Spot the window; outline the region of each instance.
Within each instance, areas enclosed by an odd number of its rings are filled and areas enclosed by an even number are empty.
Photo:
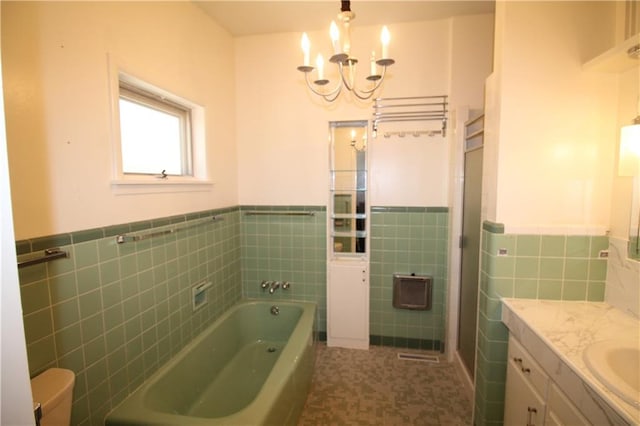
[[[121,195],[210,191],[215,184],[209,179],[209,159],[207,153],[207,142],[205,128],[205,108],[188,99],[146,82],[120,70],[117,64],[109,59],[109,80],[111,97],[112,125],[112,171],[111,190],[116,195]],[[185,88],[181,81],[174,81],[174,88]]]
[[[120,79],[119,84],[120,142],[121,156],[121,173],[125,175],[152,175],[164,177],[177,176],[193,176],[192,159],[191,108],[167,97]]]

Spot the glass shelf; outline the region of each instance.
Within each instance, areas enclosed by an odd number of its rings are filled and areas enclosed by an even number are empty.
[[[333,231],[331,235],[332,237],[353,238],[366,238],[367,236],[367,232],[365,231],[361,231],[341,232],[337,232]]]
[[[331,172],[331,182],[330,189],[333,191],[339,190],[350,191],[365,191],[367,188],[367,172],[363,170],[359,171],[349,170],[335,170]]]
[[[355,214],[347,213],[335,213],[331,215],[332,220],[333,219],[366,219],[366,214],[364,213],[353,213]]]

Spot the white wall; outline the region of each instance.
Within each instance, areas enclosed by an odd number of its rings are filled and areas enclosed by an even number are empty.
[[[611,186],[615,151],[617,90],[615,77],[584,71],[581,64],[613,44],[613,22],[615,18],[615,6],[602,2],[498,2],[496,10],[496,45],[494,71],[488,105],[487,141],[491,146],[487,153],[485,166],[495,174],[488,179],[496,198],[485,200],[487,219],[505,224],[506,231],[515,233],[604,234],[609,226]]]
[[[295,70],[302,62],[299,32],[237,38],[236,43],[237,129],[239,157],[239,199],[241,204],[300,204],[323,205],[327,203],[329,143],[328,121],[371,119],[373,111],[370,103],[361,103],[344,96],[335,104],[325,105],[305,87],[303,74]],[[490,66],[492,29],[492,14],[452,19],[389,25],[392,37],[389,53],[397,62],[389,69],[380,97],[391,97],[453,94],[452,75],[461,85],[454,98],[458,103],[482,105],[482,83]],[[379,137],[370,140],[371,204],[390,206],[448,206],[449,138]],[[379,27],[358,26],[357,18],[353,25],[352,42],[355,56],[361,59],[360,81],[369,70],[368,60],[371,48],[379,49]],[[453,38],[458,39],[477,40],[476,51],[481,63],[476,67],[460,59],[469,52],[452,49]],[[326,58],[331,49],[328,31],[310,32],[312,59],[320,49]],[[425,128],[422,123],[407,123],[404,129]],[[400,126],[395,123],[380,129],[399,130]],[[432,129],[439,129],[439,122],[425,125]]]
[[[298,33],[239,38],[235,41],[197,8],[187,3],[47,3],[13,2],[6,5],[3,50],[9,152],[13,185],[16,239],[22,239],[237,204],[326,204],[329,120],[369,119],[372,112],[370,105],[344,99],[328,108],[307,92],[302,75],[296,69],[302,59]],[[204,192],[118,196],[111,190],[112,154],[107,54],[125,71],[206,107],[208,164],[214,188]],[[478,103],[480,73],[473,66],[458,67],[458,59],[466,53],[451,49],[453,37],[482,40],[481,56],[490,59],[491,15],[393,25],[390,53],[396,60],[379,96],[399,96],[449,94],[456,100],[452,78],[468,82],[457,102]],[[448,206],[448,186],[449,139],[422,137],[417,139],[377,138],[371,148],[371,201],[373,205]],[[379,27],[357,27],[357,20],[352,33],[356,56],[368,59],[370,46],[378,48]],[[315,46],[324,43],[322,51],[330,51],[328,36],[323,32],[309,33]]]
[[[2,33],[8,146],[11,172],[16,238],[21,239],[203,210],[237,204],[233,46],[232,38],[197,7],[188,2],[125,3],[121,2],[11,2],[4,4]],[[211,180],[215,182],[213,189],[197,192],[127,196],[114,194],[111,188],[112,170],[111,122],[107,54],[125,71],[205,107],[206,115],[207,163]]]

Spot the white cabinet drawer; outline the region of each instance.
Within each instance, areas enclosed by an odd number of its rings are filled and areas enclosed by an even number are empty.
[[[537,364],[516,339],[510,336],[508,350],[509,357],[508,362],[518,369],[519,369],[525,378],[543,399],[545,399],[547,395],[547,390],[549,381],[548,377],[542,368]]]

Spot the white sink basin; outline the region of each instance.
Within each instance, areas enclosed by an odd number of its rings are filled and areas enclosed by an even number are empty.
[[[640,409],[640,342],[627,342],[619,340],[607,340],[593,343],[584,350],[583,357],[587,367],[594,375],[599,380],[612,392],[628,403]]]

